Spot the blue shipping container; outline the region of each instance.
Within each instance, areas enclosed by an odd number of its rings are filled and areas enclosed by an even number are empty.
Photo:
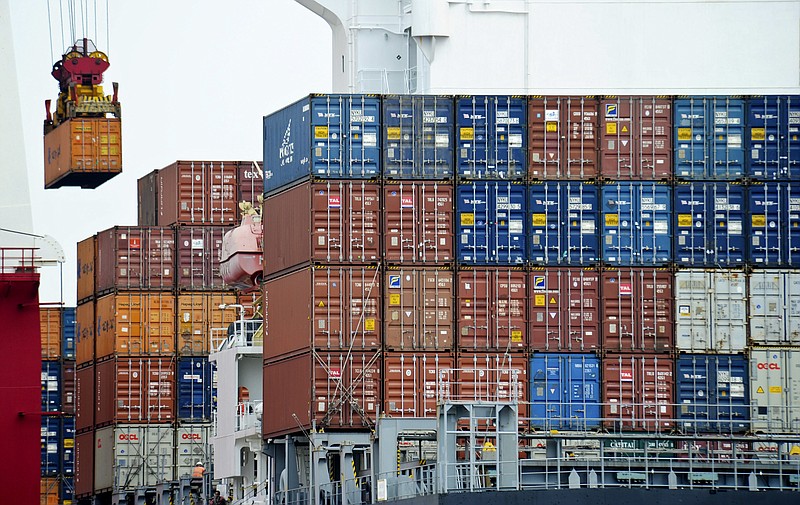
[[[450,179],[453,175],[454,150],[454,103],[452,97],[438,96],[389,95],[383,97],[383,175],[388,178],[417,179]]]
[[[699,97],[679,98],[674,101],[674,139],[675,144],[674,171],[676,177],[688,179],[705,180],[733,180],[744,176],[745,157],[744,143],[745,122],[744,99],[728,97]]]
[[[747,228],[749,262],[756,267],[780,267],[800,265],[800,183],[788,182],[758,182],[748,186],[748,200],[750,217]]]
[[[77,325],[76,320],[76,308],[73,307],[63,308],[62,317],[62,358],[65,360],[75,360],[75,354],[76,332]]]
[[[608,264],[627,266],[658,266],[668,264],[672,259],[672,238],[671,234],[672,218],[672,188],[659,182],[617,182],[604,185],[601,190],[602,210],[602,223],[601,236],[602,260]]]
[[[532,182],[529,188],[528,211],[530,215],[529,225],[528,258],[533,265],[589,265],[597,263],[600,259],[598,230],[599,210],[599,190],[594,184],[575,182]]]
[[[210,420],[212,415],[212,406],[216,396],[214,380],[215,366],[204,357],[186,357],[179,360],[178,365],[177,385],[178,419],[185,421],[199,421]]]
[[[685,432],[735,433],[748,431],[750,426],[748,363],[743,355],[683,355],[678,358],[677,398],[680,424]]]
[[[747,128],[746,143],[748,156],[746,173],[753,179],[762,180],[787,180],[800,178],[800,96],[756,96],[747,98]]]
[[[62,390],[61,371],[61,363],[58,361],[42,361],[41,381],[42,395],[42,400],[41,407],[44,412],[53,412],[60,411],[61,407],[61,394]]]
[[[677,183],[674,189],[675,239],[674,250],[675,262],[682,265],[703,267],[708,266],[728,267],[745,264],[745,250],[744,223],[747,218],[745,213],[746,205],[744,188],[741,184],[724,182]]]
[[[74,477],[64,477],[61,479],[60,490],[60,498],[62,503],[66,504],[70,502],[74,502]]]
[[[74,416],[66,416],[61,419],[60,453],[61,451],[61,475],[74,475],[75,469],[75,420]]]
[[[530,380],[531,421],[532,427],[539,429],[581,430],[599,427],[601,418],[600,405],[601,382],[600,377],[600,360],[593,354],[545,354],[535,353],[530,361],[529,382]]]
[[[264,118],[264,194],[271,194],[306,177],[368,179],[379,177],[381,171],[381,144],[380,140],[381,118],[380,98],[372,95],[311,95]]]
[[[479,265],[507,265],[524,263],[526,242],[525,228],[527,195],[525,185],[509,182],[475,182],[458,185],[456,211],[458,215],[458,260],[464,263]]]
[[[41,427],[41,476],[51,476],[58,475],[61,468],[60,464],[61,456],[60,449],[61,445],[61,422],[58,417],[42,416]]]
[[[458,176],[468,179],[493,179],[520,180],[526,178],[527,168],[527,106],[525,98],[508,96],[466,96],[456,98],[456,119],[458,142]]]

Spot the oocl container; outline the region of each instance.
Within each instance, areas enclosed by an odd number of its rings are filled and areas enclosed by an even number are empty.
[[[221,247],[224,234],[233,228],[225,226],[180,226],[176,227],[177,286],[178,290],[225,290],[226,286],[221,277],[220,268]]]
[[[385,352],[383,356],[384,369],[383,374],[383,407],[381,412],[391,417],[436,417],[439,393],[451,390],[449,370],[454,369],[454,357],[448,353],[414,352]]]
[[[121,123],[119,118],[71,118],[44,136],[45,180],[45,189],[52,189],[68,186],[76,186],[93,189],[122,172],[121,143]]]
[[[470,268],[462,267],[457,274],[457,345],[459,349],[470,352],[507,351],[525,351],[528,345],[527,322],[527,301],[528,297],[527,276],[523,270],[514,268]]]
[[[175,421],[175,360],[170,358],[116,358],[95,364],[96,382],[96,405],[95,426],[99,427],[113,423],[131,423],[140,422],[161,423]]]
[[[232,225],[237,223],[240,217],[237,198],[239,161],[178,161],[158,171],[157,204],[158,214],[156,226],[169,226],[175,224],[200,225]]]
[[[230,293],[206,292],[184,292],[176,296],[175,317],[177,321],[176,348],[178,354],[182,356],[201,355],[207,355],[211,349],[211,341],[213,337],[222,337],[229,324],[237,320],[238,314],[234,307],[222,309],[220,305],[233,305],[238,303],[236,294]]]
[[[115,490],[132,490],[139,487],[152,486],[175,479],[174,452],[174,428],[169,424],[132,425],[128,424],[119,424],[98,429],[94,435],[95,446],[94,469],[94,493]]]
[[[793,270],[777,270],[753,269],[748,277],[749,309],[749,320],[750,338],[753,344],[763,346],[777,345],[781,346],[786,345],[796,346],[800,345],[800,272]]]
[[[384,345],[385,349],[411,351],[444,351],[453,349],[454,275],[451,268],[410,268],[390,267],[385,270],[384,288],[385,290],[383,311],[385,320]]]
[[[617,431],[647,431],[651,432],[668,431],[674,428],[674,406],[673,402],[675,382],[674,371],[674,361],[671,357],[642,353],[640,354],[609,354],[602,360],[603,408],[604,425],[608,428]]]
[[[76,308],[76,361],[79,366],[89,363],[94,359],[95,331],[95,304],[92,300],[80,305]]]
[[[76,315],[76,307],[66,307],[62,309],[61,353],[61,357],[65,360],[75,361],[76,357],[76,334],[77,330]]]
[[[61,395],[62,391],[61,378],[61,363],[58,361],[41,361],[41,391],[42,395],[41,406],[43,412],[59,412],[61,408]]]
[[[145,291],[129,291],[111,294],[98,298],[96,304],[96,339],[95,355],[97,360],[111,356],[150,356],[173,355],[175,351],[175,296],[170,293]]]
[[[210,442],[213,426],[209,423],[191,423],[181,422],[175,426],[176,470],[175,478],[180,478],[186,476],[191,476],[194,467],[199,460],[207,465],[209,461],[213,461],[213,456],[210,451],[211,449]]]
[[[58,359],[61,355],[61,338],[63,323],[61,307],[39,307],[41,346],[41,359],[46,360]]]
[[[749,355],[750,373],[750,388],[752,429],[757,432],[772,433],[797,433],[800,428],[800,352],[796,349],[752,348]]]
[[[212,413],[215,409],[216,393],[215,383],[216,367],[205,357],[184,357],[178,361],[176,374],[177,394],[177,406],[176,411],[178,420],[186,422],[212,421]]]
[[[114,290],[136,290],[140,289],[159,290],[172,290],[175,285],[175,237],[173,229],[164,227],[130,227],[118,226],[97,234],[96,281],[96,294],[101,295]]]
[[[383,174],[386,178],[409,179],[448,179],[453,177],[454,125],[454,107],[453,98],[449,96],[429,96],[387,95],[382,98],[383,116]]]
[[[768,267],[795,266],[800,264],[800,185],[793,182],[753,182],[748,188],[748,200],[750,216],[746,230],[749,236],[748,249],[750,263],[756,267]]]
[[[595,178],[599,170],[597,153],[598,143],[598,100],[593,97],[530,96],[528,100],[528,175],[533,180],[561,179],[586,180]]]
[[[737,433],[749,431],[750,422],[748,363],[743,355],[732,355],[716,354],[714,355],[681,355],[677,361],[677,388],[678,419],[683,432],[694,432]]]
[[[601,241],[602,259],[606,264],[635,266],[640,265],[660,266],[672,262],[672,188],[662,183],[652,182],[616,182],[606,184],[601,188],[602,214]]]
[[[744,351],[747,344],[747,281],[743,270],[701,270],[694,269],[676,271],[674,284],[675,302],[676,349],[683,352],[700,353],[738,353]]]
[[[77,243],[77,300],[79,304],[91,299],[94,295],[95,291],[95,264],[96,248],[97,244],[96,235],[93,235]]]
[[[601,419],[600,393],[601,389],[600,372],[600,360],[593,354],[557,354],[535,353],[530,361],[530,370],[528,376],[530,384],[531,418],[531,427],[536,429],[585,430],[599,427]]]
[[[422,181],[404,182],[385,181],[383,189],[383,257],[386,262],[403,264],[410,263],[438,264],[454,262],[453,239],[453,187],[451,183]]]
[[[800,99],[796,96],[753,96],[746,99],[747,120],[746,125],[747,166],[746,173],[754,179],[765,180],[796,180],[800,175]]]

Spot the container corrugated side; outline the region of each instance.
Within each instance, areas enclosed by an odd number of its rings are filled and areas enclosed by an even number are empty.
[[[770,434],[787,433],[797,433],[800,428],[800,349],[754,348],[749,352],[751,409],[752,431]]]
[[[633,266],[658,266],[665,265],[672,261],[672,188],[663,183],[653,182],[617,182],[605,184],[601,189],[602,213],[601,241],[602,259],[606,264]]]
[[[588,352],[600,349],[600,276],[598,271],[594,269],[566,268],[533,268],[529,274],[530,324],[529,347],[534,351]]]
[[[456,325],[458,349],[471,352],[506,351],[525,351],[528,346],[528,297],[527,274],[520,268],[499,268],[461,267],[457,273],[456,300],[457,306]]]
[[[90,365],[76,371],[75,417],[76,421],[76,432],[81,433],[92,430],[94,426],[96,405],[95,372],[95,365]]]
[[[195,464],[200,461],[207,465],[209,461],[213,460],[210,443],[213,435],[213,426],[209,423],[193,423],[179,422],[175,427],[176,472],[175,477],[179,479],[185,476],[191,476]]]
[[[240,216],[237,198],[239,161],[184,161],[175,162],[159,171],[157,194],[158,215],[157,220],[158,226],[169,226],[175,224],[200,225],[232,225],[238,223]]]
[[[451,96],[387,95],[382,98],[383,130],[383,176],[389,179],[449,179],[453,177],[454,145],[454,103]]]
[[[746,129],[747,163],[746,172],[751,178],[761,180],[797,180],[800,176],[800,98],[796,96],[751,96],[746,99]]]
[[[238,164],[238,172],[237,181],[238,185],[236,202],[250,202],[254,207],[258,208],[259,197],[263,195],[263,180],[264,176],[263,169],[263,162],[259,161],[240,161]]]
[[[528,375],[530,386],[531,416],[531,427],[535,429],[578,430],[582,431],[599,427],[601,419],[601,402],[600,360],[593,354],[564,353],[560,354],[535,353],[530,360],[530,370]]]
[[[526,260],[527,189],[525,185],[512,182],[484,182],[475,181],[456,185],[456,210],[457,216],[456,233],[458,261],[464,264],[479,265],[522,265]]]
[[[451,268],[419,268],[387,267],[384,274],[384,320],[383,344],[386,349],[405,351],[450,351],[454,345],[453,323],[454,303],[454,274]]]
[[[96,294],[100,295],[115,290],[136,290],[140,289],[159,290],[172,290],[175,285],[175,234],[173,228],[163,227],[133,227],[119,226],[97,233],[96,280]]]
[[[94,435],[95,446],[94,469],[94,492],[99,493],[114,490],[131,490],[146,486],[152,487],[175,479],[174,452],[174,429],[171,424],[155,424],[141,425],[120,424],[98,429]]]
[[[213,382],[215,365],[204,357],[184,357],[178,360],[176,374],[177,405],[176,412],[178,420],[191,422],[210,421],[215,407],[216,394]]]
[[[158,226],[158,189],[159,185],[158,180],[159,174],[159,170],[155,170],[137,180],[137,226]]]
[[[453,183],[424,181],[385,181],[383,188],[383,261],[394,264],[419,263],[426,264],[449,263],[454,261],[453,221],[454,217],[453,200]]]
[[[41,360],[48,360],[57,359],[61,357],[61,338],[63,322],[61,307],[40,307],[39,309],[41,344]]]
[[[79,304],[92,298],[95,292],[95,267],[97,240],[95,234],[77,243],[77,300]]]
[[[76,436],[75,452],[76,458],[76,470],[74,482],[74,493],[76,497],[87,497],[93,493],[94,475],[94,453],[95,439],[93,431],[89,431]]]
[[[599,172],[598,161],[598,101],[595,97],[565,96],[530,96],[528,100],[528,175],[530,179],[537,180],[567,179],[576,180],[587,180],[595,178]]]
[[[748,261],[755,267],[794,267],[800,264],[800,184],[793,182],[767,182],[753,181],[748,188],[748,201],[750,217],[745,228],[749,238],[748,245]]]
[[[236,320],[238,316],[237,311],[232,308],[228,309],[219,309],[220,305],[232,305],[237,303],[237,297],[234,293],[218,292],[184,292],[176,296],[175,318],[177,322],[177,330],[175,348],[180,356],[206,355],[210,352],[212,340],[217,337],[221,338],[228,325]],[[253,312],[248,312],[245,317],[250,317]]]
[[[59,479],[54,477],[42,477],[40,481],[40,489],[39,493],[40,499],[40,505],[60,505],[59,488]]]
[[[62,391],[61,374],[62,373],[60,361],[41,361],[41,407],[43,412],[58,412],[61,408],[61,395]]]
[[[97,323],[95,355],[97,360],[111,356],[153,356],[172,355],[176,352],[175,343],[175,296],[171,293],[155,291],[127,291],[107,295],[96,299],[95,318]]]
[[[77,332],[76,311],[76,307],[64,307],[62,313],[61,349],[61,357],[65,360],[75,361],[76,357],[76,336]]]
[[[114,423],[132,423],[141,422],[160,423],[175,421],[175,360],[171,358],[117,358],[98,363],[94,366],[96,379],[96,405],[95,426],[99,427]]]
[[[750,423],[748,364],[744,356],[719,354],[711,355],[681,355],[677,361],[677,379],[676,383],[679,425],[684,433],[739,433],[749,431]]]
[[[76,309],[76,361],[79,366],[89,363],[94,360],[95,344],[95,301],[89,301],[79,305]]]
[[[93,189],[120,173],[122,169],[121,142],[121,123],[119,118],[76,118],[67,119],[58,127],[44,136],[44,180],[46,190],[68,186],[76,186]]]
[[[227,286],[223,282],[220,269],[221,248],[224,234],[234,228],[227,226],[196,226],[178,225],[175,232],[177,265],[176,270],[176,285],[179,290],[190,290],[194,291],[209,290],[225,290]]]
[[[604,424],[607,429],[615,431],[646,431],[651,432],[670,431],[675,427],[674,396],[675,381],[674,372],[675,360],[669,356],[640,353],[641,354],[608,354],[602,359],[603,405]]]
[[[758,346],[800,346],[800,271],[783,269],[782,270],[753,269],[748,276],[749,322],[751,344]]]
[[[454,397],[460,401],[479,402],[507,402],[518,399],[518,424],[522,427],[526,427],[529,415],[529,405],[528,396],[529,392],[528,375],[529,362],[525,353],[481,352],[460,352],[457,361],[457,382],[454,387]]]
[[[415,352],[400,351],[402,352],[385,352],[383,356],[383,406],[381,412],[392,417],[437,417],[438,394],[453,389],[449,383],[450,375],[446,371],[454,368],[454,359],[451,353]]]

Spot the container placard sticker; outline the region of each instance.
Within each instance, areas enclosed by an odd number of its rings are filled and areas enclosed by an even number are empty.
[[[401,199],[401,208],[413,208],[414,206],[413,196],[402,196]]]
[[[632,284],[628,283],[620,283],[619,286],[619,295],[626,296],[631,296],[632,294]]]
[[[614,103],[609,103],[605,104],[605,117],[608,118],[614,118],[618,117],[618,105]]]
[[[332,195],[328,197],[328,207],[331,208],[340,209],[341,207],[341,197],[338,195]]]
[[[389,288],[392,289],[400,289],[401,287],[401,276],[399,275],[390,275],[389,278]]]
[[[545,276],[541,276],[537,275],[533,277],[533,289],[538,290],[542,290],[546,289],[546,287]]]
[[[628,370],[621,370],[620,373],[620,379],[621,381],[632,382],[633,380],[633,375],[632,371]]]

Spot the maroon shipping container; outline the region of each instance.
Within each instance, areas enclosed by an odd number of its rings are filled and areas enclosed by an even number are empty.
[[[226,232],[233,228],[229,226],[180,226],[176,227],[177,271],[177,289],[194,291],[209,290],[224,290],[229,289],[222,280],[220,269],[220,255],[223,237]]]
[[[594,269],[568,268],[536,268],[531,272],[528,283],[531,303],[529,344],[532,350],[558,352],[589,352],[600,348],[600,318],[599,314],[600,298],[599,290],[600,286],[598,270]]]
[[[74,486],[74,493],[76,497],[84,497],[93,494],[94,474],[94,445],[95,439],[93,430],[75,436],[75,463]]]
[[[678,441],[676,445],[677,458],[682,459],[691,459],[695,461],[714,462],[748,459],[753,458],[753,444],[749,442],[741,441],[734,442],[730,441],[725,441],[701,440],[693,439],[690,441],[686,440]]]
[[[466,268],[462,267],[457,276],[457,345],[459,349],[474,351],[525,351],[528,345],[527,326],[527,276],[525,272],[514,267],[498,268]]]
[[[310,262],[339,263],[375,263],[380,259],[381,208],[379,183],[363,181],[328,181],[324,182],[307,182],[265,199],[263,215],[265,276],[271,276],[296,266]]]
[[[384,260],[391,263],[445,263],[453,261],[453,183],[419,182],[385,182],[384,191]]]
[[[64,361],[62,364],[62,400],[62,406],[61,411],[68,415],[76,415],[76,363],[73,361]]]
[[[163,227],[128,227],[118,226],[97,234],[96,281],[96,295],[104,294],[114,290],[172,290],[175,286],[175,234],[173,228]]]
[[[672,173],[672,129],[673,121],[670,99],[651,96],[652,97],[611,97],[601,101],[601,117],[600,172],[606,179],[621,180],[655,180],[668,179]]]
[[[389,267],[385,274],[384,316],[385,320],[384,341],[386,349],[407,350],[445,351],[453,348],[453,330],[454,278],[453,271],[447,267],[435,268],[409,268]]]
[[[258,207],[258,196],[263,195],[263,163],[255,161],[241,161],[238,165],[238,183],[237,202],[249,202]]]
[[[96,382],[96,403],[95,426],[98,427],[113,423],[162,422],[172,422],[175,418],[175,358],[165,358],[144,359],[136,358],[116,358],[95,364]]]
[[[352,430],[373,428],[380,404],[381,380],[381,352],[339,352],[335,353],[319,352],[308,352],[280,361],[267,363],[264,367],[264,395],[263,436],[268,438],[311,428],[312,419],[318,428]]]
[[[646,431],[659,431],[670,430],[675,426],[674,419],[675,415],[673,402],[675,382],[674,371],[674,360],[668,356],[652,354],[615,354],[606,356],[603,360],[602,380],[603,414],[607,428],[615,430]]]
[[[138,218],[137,222],[138,226],[158,226],[158,197],[159,175],[159,169],[154,171],[137,180],[137,197],[138,201],[137,214]]]
[[[76,370],[75,392],[75,414],[76,432],[79,433],[93,429],[94,425],[95,405],[95,367],[92,365]]]
[[[556,179],[588,180],[598,175],[598,99],[591,97],[549,97],[533,96],[528,98],[529,162],[528,176],[537,180]]]
[[[269,360],[313,349],[328,351],[351,350],[373,350],[381,347],[382,282],[383,272],[376,267],[308,267],[267,281],[265,285],[265,302],[267,319],[264,329],[264,358]]]
[[[383,390],[383,404],[382,413],[392,417],[437,417],[437,399],[440,391],[443,395],[453,396],[454,392],[450,381],[453,377],[451,371],[454,367],[454,359],[450,353],[418,353],[384,352]]]
[[[168,226],[174,224],[213,225],[234,225],[239,221],[238,192],[238,183],[239,161],[177,161],[159,171],[157,195],[158,209],[158,226]]]
[[[459,355],[457,362],[458,366],[457,381],[455,388],[455,399],[467,401],[510,402],[515,398],[519,401],[518,408],[519,425],[524,425],[528,416],[528,372],[529,362],[525,353],[463,353]]]
[[[78,303],[82,303],[93,298],[95,291],[95,271],[96,249],[97,243],[96,236],[93,235],[77,243],[77,299]]]
[[[672,287],[673,275],[665,269],[635,268],[603,269],[601,276],[601,308],[603,320],[603,334],[602,345],[606,352],[669,352],[674,346],[673,328],[674,324]]]

